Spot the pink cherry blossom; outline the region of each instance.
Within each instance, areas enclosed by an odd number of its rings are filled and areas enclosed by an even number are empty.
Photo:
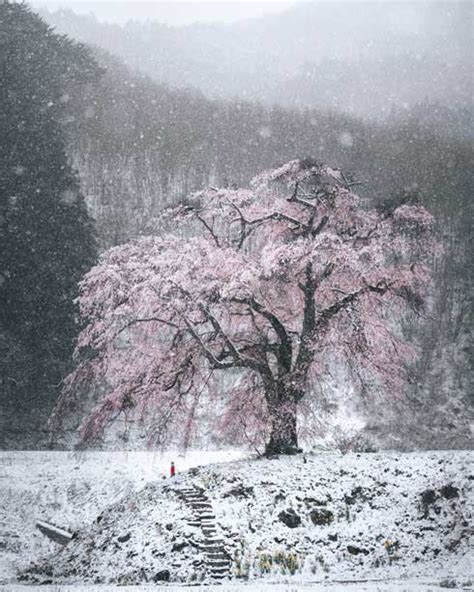
[[[210,189],[192,195],[187,202],[164,213],[159,227],[168,229],[159,236],[148,236],[108,250],[80,284],[79,307],[85,325],[76,346],[77,368],[68,378],[54,418],[59,419],[70,401],[98,384],[103,394],[80,428],[84,441],[97,437],[122,412],[148,424],[150,443],[163,442],[172,429],[187,441],[212,404],[218,410],[214,428],[253,444],[265,438],[267,454],[286,453],[297,451],[297,416],[314,382],[328,372],[329,359],[345,367],[352,377],[355,392],[374,392],[391,397],[403,397],[409,366],[417,355],[414,347],[402,339],[397,318],[409,309],[421,310],[430,280],[429,263],[436,249],[432,217],[423,207],[403,205],[388,215],[371,208],[353,193],[342,172],[322,165],[296,160],[256,177],[248,190]]]

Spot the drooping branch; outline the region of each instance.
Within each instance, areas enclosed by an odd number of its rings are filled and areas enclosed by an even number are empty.
[[[251,235],[252,231],[266,222],[273,221],[286,221],[291,224],[300,229],[305,230],[307,226],[304,222],[282,212],[276,211],[272,212],[268,215],[257,218],[251,219],[246,218],[241,210],[234,202],[230,201],[229,204],[232,208],[236,210],[238,217],[235,221],[239,222],[241,226],[241,230],[237,248],[239,250],[247,238]]]
[[[216,317],[205,307],[201,306],[201,310],[205,316],[209,321],[217,333],[222,336],[229,351],[230,355],[234,361],[236,367],[242,367],[247,368],[266,374],[270,372],[268,368],[261,361],[242,355],[242,353],[235,345],[229,336],[223,329]]]
[[[201,222],[206,229],[207,229],[215,243],[218,248],[222,248],[218,237],[214,231],[213,227],[201,216],[198,214],[196,214],[197,219]]]
[[[205,344],[195,329],[191,321],[185,317],[183,317],[188,330],[191,335],[200,347],[201,351],[205,357],[214,369],[226,369],[238,367],[235,362],[224,362],[219,360],[219,357],[214,354]]]
[[[148,317],[144,318],[139,318],[131,320],[119,329],[114,336],[114,339],[118,337],[119,335],[132,326],[136,324],[142,323],[157,322],[173,328],[178,330],[178,325],[172,322],[162,318],[158,317]]]

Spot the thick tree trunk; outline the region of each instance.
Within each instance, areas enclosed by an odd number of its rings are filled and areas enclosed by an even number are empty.
[[[271,456],[283,454],[295,454],[302,451],[298,446],[296,424],[297,426],[296,409],[297,405],[293,398],[289,398],[269,405],[271,426],[270,439],[266,446],[265,453],[266,456]]]

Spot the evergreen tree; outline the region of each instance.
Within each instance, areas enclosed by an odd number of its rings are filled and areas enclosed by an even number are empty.
[[[62,122],[68,118],[68,104],[71,93],[77,93],[85,83],[94,81],[100,72],[86,49],[57,34],[25,5],[4,3],[0,7],[0,346],[0,405],[7,425],[0,425],[0,441],[8,442],[18,428],[23,438],[23,423],[33,416],[38,423],[28,422],[29,429],[35,432],[53,404],[58,386],[67,368],[76,332],[74,299],[78,280],[94,262],[95,244],[92,225],[74,172],[68,162],[63,135]]]

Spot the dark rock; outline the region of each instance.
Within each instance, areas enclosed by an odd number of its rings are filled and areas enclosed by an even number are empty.
[[[334,519],[334,515],[330,510],[324,509],[315,509],[310,512],[310,519],[314,525],[328,525],[332,523]]]
[[[441,494],[444,498],[450,500],[448,499],[458,498],[459,496],[459,490],[451,484],[448,484],[441,488]]]
[[[458,588],[458,584],[455,579],[447,578],[438,583],[441,588],[451,589],[455,589]]]
[[[230,497],[230,496],[234,497],[238,499],[247,499],[254,496],[254,488],[250,486],[247,487],[242,484],[239,484],[223,494],[222,498]]]
[[[173,524],[169,523],[165,525],[166,530],[171,531],[173,528]]]
[[[348,545],[347,547],[347,551],[351,554],[356,556],[362,553],[362,554],[367,555],[369,554],[369,551],[366,549],[360,548],[352,545]]]
[[[421,501],[424,506],[427,506],[432,504],[436,501],[437,497],[435,491],[431,489],[426,489],[428,490],[423,491],[421,495]]]
[[[170,574],[169,570],[162,570],[158,572],[153,576],[153,581],[155,582],[166,581],[166,582],[170,580]]]
[[[362,487],[358,486],[352,490],[350,494],[345,494],[344,499],[347,505],[352,505],[356,503],[356,501],[366,501],[370,499],[369,492],[365,490]]]
[[[320,500],[310,497],[306,497],[302,500],[308,505],[322,506],[326,506],[329,500]]]
[[[451,552],[454,552],[458,547],[461,544],[462,540],[461,538],[457,538],[459,539],[454,539],[449,542],[446,546],[446,549]]]
[[[118,542],[122,543],[126,542],[131,539],[131,534],[129,533],[125,533],[127,534],[122,535],[117,538]]]
[[[282,511],[278,516],[279,520],[283,523],[290,528],[294,528],[298,527],[301,523],[301,519],[292,508]]]
[[[336,534],[329,534],[328,537],[329,540],[333,542],[336,542],[338,539],[338,535]]]
[[[189,545],[188,544],[188,543],[184,541],[183,542],[177,543],[174,544],[171,550],[173,552],[179,552]]]

